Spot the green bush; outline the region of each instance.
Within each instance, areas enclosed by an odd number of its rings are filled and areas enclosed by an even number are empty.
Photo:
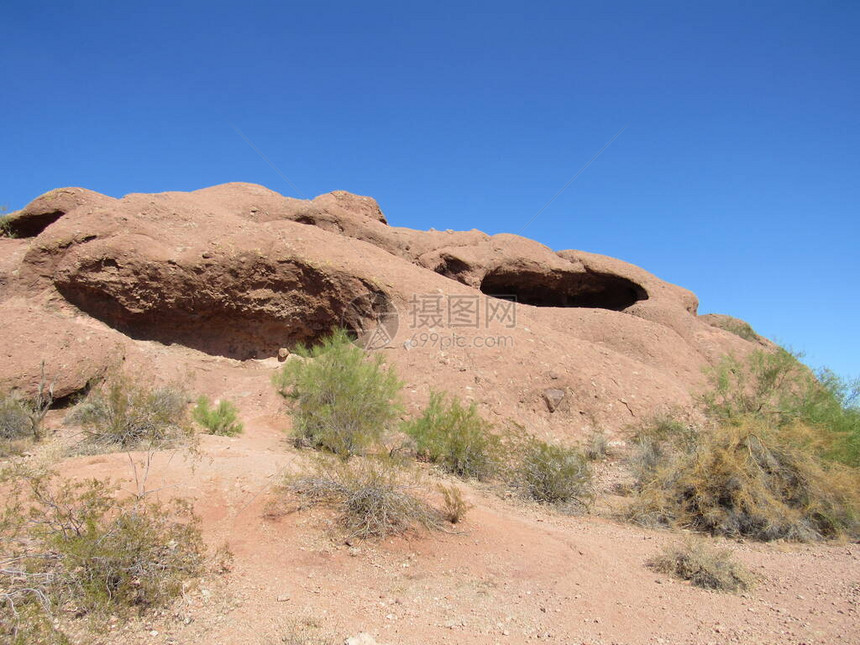
[[[345,458],[362,453],[379,441],[400,413],[399,396],[402,385],[393,368],[384,366],[382,357],[378,354],[370,356],[353,344],[345,331],[337,330],[316,347],[296,349],[300,357],[290,360],[273,377],[273,382],[280,394],[292,401],[292,414],[295,437],[298,444],[326,450]]]
[[[115,376],[100,388],[92,391],[85,400],[74,409],[67,419],[67,423],[81,426],[86,434],[84,443],[104,450],[155,449],[171,445],[190,436],[191,430],[187,415],[188,397],[183,391],[175,387],[163,387],[152,389],[136,383],[124,376]]]
[[[447,403],[445,393],[431,392],[429,403],[420,417],[403,425],[403,431],[414,440],[418,456],[440,466],[445,470],[460,477],[472,477],[485,480],[496,473],[501,464],[501,442],[491,431],[491,425],[480,416],[474,403],[464,406],[458,398],[453,397]]]
[[[360,461],[354,460],[349,461],[326,459],[320,460],[312,474],[289,478],[286,487],[309,505],[325,505],[335,507],[339,513],[338,521],[348,532],[350,536],[362,538],[379,537],[406,532],[418,528],[441,528],[441,514],[410,492],[410,488],[418,488],[416,482],[407,482],[406,475],[396,463],[387,458],[369,458]]]
[[[211,434],[226,436],[235,436],[243,432],[243,424],[238,421],[238,410],[232,402],[225,400],[220,400],[214,409],[210,400],[204,396],[200,396],[195,407],[192,411],[192,417]]]
[[[731,356],[725,358],[708,373],[710,388],[702,397],[706,413],[718,423],[738,423],[750,418],[760,420],[776,428],[799,422],[818,429],[827,448],[821,456],[853,466],[860,466],[860,381],[847,382],[828,370],[821,370],[817,376],[787,350],[780,348],[775,351],[754,351],[743,361]]]
[[[831,371],[825,369],[818,372],[816,380],[811,382],[797,410],[797,416],[802,422],[827,431],[830,441],[824,457],[855,467],[860,467],[860,379],[848,381],[839,377]]]
[[[591,469],[587,458],[581,451],[547,443],[533,438],[525,448],[518,474],[518,482],[526,496],[539,502],[561,506],[572,505],[585,508],[589,502],[592,474]]]
[[[13,486],[0,522],[0,556],[5,564],[0,570],[0,609],[7,632],[16,632],[19,625],[14,617],[26,606],[61,607],[83,613],[101,610],[114,613],[130,609],[144,610],[165,605],[181,592],[183,581],[200,573],[203,560],[203,545],[196,519],[187,505],[180,502],[165,506],[138,496],[117,498],[113,487],[100,480],[58,481],[55,475],[28,473],[4,484]]]
[[[682,580],[686,580],[699,587],[712,590],[734,592],[744,591],[752,587],[753,577],[745,568],[733,561],[731,551],[716,549],[707,545],[702,540],[688,541],[665,548],[661,554],[649,560],[648,566],[656,571],[672,575]]]
[[[719,422],[731,422],[752,416],[765,419],[770,423],[782,424],[794,420],[799,403],[814,377],[797,359],[793,354],[782,348],[772,351],[759,350],[751,352],[743,362],[733,356],[727,356],[714,368],[707,372],[710,388],[702,397],[706,413]]]

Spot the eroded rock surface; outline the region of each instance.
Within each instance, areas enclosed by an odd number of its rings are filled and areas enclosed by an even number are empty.
[[[63,390],[70,392],[106,367],[108,349],[149,341],[234,360],[275,359],[294,344],[313,342],[338,325],[382,339],[386,358],[398,367],[416,401],[426,397],[431,388],[450,390],[479,403],[491,416],[529,421],[536,431],[573,433],[602,424],[617,428],[667,405],[685,405],[702,382],[702,368],[727,352],[748,352],[755,344],[698,316],[695,295],[620,260],[574,250],[556,252],[532,240],[508,234],[490,236],[478,231],[420,231],[390,226],[375,200],[337,190],[310,200],[291,199],[258,185],[234,183],[186,193],[132,194],[118,200],[81,189],[59,189],[39,198],[13,216],[18,234],[29,239],[1,240],[8,254],[0,266],[0,304],[27,322],[18,328],[16,343],[43,348],[27,365],[19,353],[1,375],[10,383],[18,376],[30,384],[42,353],[78,365],[80,379],[65,378]],[[565,393],[563,406],[548,403],[543,393],[549,388]],[[492,318],[506,301],[517,301],[508,319]]]

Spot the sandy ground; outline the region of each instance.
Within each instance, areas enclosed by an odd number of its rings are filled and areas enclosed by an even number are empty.
[[[455,532],[418,534],[379,541],[345,543],[325,509],[270,514],[283,473],[304,459],[285,442],[284,417],[265,415],[247,421],[245,433],[237,438],[203,436],[196,459],[173,453],[156,455],[146,488],[192,499],[211,549],[227,544],[235,557],[228,573],[211,573],[193,584],[175,607],[141,621],[114,622],[103,635],[84,634],[82,620],[72,632],[101,643],[281,643],[340,642],[362,631],[389,645],[530,643],[589,644],[780,643],[802,645],[860,642],[860,544],[764,544],[716,540],[757,575],[759,582],[749,593],[734,595],[705,591],[649,570],[644,562],[680,536],[666,532],[646,530],[599,516],[568,516],[503,495],[484,486],[461,485],[473,508]],[[64,462],[60,471],[75,477],[131,478],[127,454],[78,457]]]

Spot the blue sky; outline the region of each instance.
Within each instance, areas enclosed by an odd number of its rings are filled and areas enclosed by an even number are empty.
[[[377,197],[393,225],[516,232],[623,127],[623,134],[523,232],[556,249],[577,248],[625,259],[698,293],[702,312],[728,313],[747,319],[758,331],[847,376],[860,376],[860,349],[855,341],[860,317],[857,244],[860,222],[860,2],[558,2],[426,3],[392,2],[25,2],[6,0],[1,7],[0,202],[15,210],[47,190],[74,184],[108,194],[194,189],[230,181],[258,182],[287,195],[308,197],[339,188]],[[300,195],[257,155],[235,130],[240,129],[300,191]]]

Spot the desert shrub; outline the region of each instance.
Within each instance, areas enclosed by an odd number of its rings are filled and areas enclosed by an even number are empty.
[[[293,402],[292,414],[296,443],[330,451],[345,458],[365,451],[378,441],[400,412],[398,401],[401,384],[393,368],[384,366],[381,355],[368,356],[363,350],[353,344],[345,331],[337,330],[319,345],[312,348],[297,348],[296,352],[303,358],[289,361],[273,377],[273,383],[280,393]]]
[[[799,422],[818,429],[822,436],[824,451],[821,456],[853,466],[860,466],[860,381],[849,382],[824,369],[816,375],[799,361],[796,355],[779,347],[775,352],[759,350],[751,353],[743,361],[731,356],[724,358],[709,374],[710,389],[701,397],[707,414],[718,423],[739,423],[750,417],[780,427]]]
[[[732,424],[724,423],[700,432],[675,432],[661,440],[646,434],[642,439],[648,456],[639,467],[637,477],[638,495],[628,511],[630,517],[639,523],[677,526],[720,535],[747,536],[763,540],[779,539],[814,540],[858,533],[858,510],[860,506],[860,478],[857,470],[819,458],[820,431],[800,423],[776,428],[759,419],[749,418]]]
[[[100,388],[92,391],[68,416],[67,423],[81,426],[85,434],[84,443],[106,450],[143,448],[150,449],[165,447],[189,436],[191,431],[187,416],[188,396],[180,389],[173,386],[150,388],[139,384],[124,376],[114,376]]]
[[[815,380],[809,382],[804,396],[797,406],[796,416],[803,422],[826,431],[829,436],[828,446],[824,454],[827,458],[856,467],[860,467],[860,380],[848,381],[839,377],[831,371],[825,369],[818,372]]]
[[[444,518],[452,524],[456,524],[462,521],[468,511],[473,506],[464,500],[461,489],[455,485],[447,486],[439,483],[438,489],[443,497],[443,502],[441,511]]]
[[[418,456],[440,466],[445,470],[460,477],[489,478],[498,470],[501,460],[501,444],[499,438],[492,434],[491,425],[480,416],[474,403],[465,407],[457,397],[451,397],[449,402],[444,393],[431,392],[429,403],[420,417],[404,424],[403,431],[414,440]]]
[[[118,498],[109,483],[96,480],[64,481],[51,474],[28,473],[4,484],[12,487],[0,525],[0,557],[5,565],[0,570],[0,611],[9,632],[19,629],[22,609],[35,606],[47,610],[59,606],[81,613],[100,611],[119,613],[131,609],[143,610],[164,605],[180,593],[183,581],[200,573],[203,559],[203,546],[196,520],[188,506],[179,502],[167,506],[138,496]]]
[[[813,377],[812,373],[799,362],[795,355],[782,348],[772,351],[758,350],[750,353],[743,361],[733,356],[725,356],[716,367],[708,371],[710,389],[701,397],[709,416],[720,422],[729,422],[754,416],[778,424],[789,422],[795,419],[799,402]]]
[[[8,208],[5,206],[0,206],[0,237],[15,237],[11,226],[11,221],[8,216]]]
[[[193,419],[206,429],[209,434],[228,436],[235,436],[243,432],[243,424],[238,421],[238,411],[235,405],[227,400],[220,400],[214,409],[210,400],[204,396],[200,396],[192,412]]]
[[[26,438],[40,439],[43,433],[44,420],[53,402],[53,385],[48,384],[45,374],[45,366],[44,361],[41,366],[41,378],[35,393],[31,398],[26,398],[14,393],[0,393],[0,440],[14,441]]]
[[[20,438],[31,437],[33,433],[31,423],[31,419],[29,407],[24,400],[19,397],[0,393],[0,439],[9,440],[22,439]]]
[[[648,566],[656,571],[672,575],[682,580],[690,581],[693,585],[707,589],[720,591],[737,592],[749,589],[753,582],[753,577],[745,568],[734,561],[730,551],[712,547],[699,540],[688,540],[682,543],[669,546],[659,555],[649,560]]]
[[[378,537],[406,532],[418,528],[440,528],[440,513],[412,494],[411,490],[418,485],[392,460],[380,458],[370,458],[359,461],[354,460],[348,461],[327,459],[317,462],[314,472],[288,479],[287,488],[309,505],[323,505],[335,508],[338,513],[338,522],[351,536],[361,538]]]
[[[658,469],[674,452],[694,450],[698,442],[698,430],[695,426],[682,422],[675,416],[676,412],[663,412],[645,420],[633,433],[630,452],[627,459],[628,466],[639,488],[652,479]]]
[[[716,324],[716,326],[737,336],[745,340],[752,341],[758,341],[760,337],[754,330],[750,324],[744,321],[733,319],[728,319],[726,320],[722,320]]]
[[[538,502],[562,506],[571,505],[585,508],[588,504],[592,474],[587,458],[581,451],[533,439],[526,445],[518,472],[517,482],[525,496]]]
[[[609,450],[609,441],[605,433],[600,430],[591,434],[586,443],[583,451],[587,459],[591,461],[598,461],[606,458]]]
[[[36,602],[28,602],[22,605],[12,605],[10,600],[0,600],[0,642],[11,645],[31,645],[36,643],[40,645],[72,645],[73,641],[68,636],[59,626],[54,624],[53,616],[46,611],[46,607]]]

